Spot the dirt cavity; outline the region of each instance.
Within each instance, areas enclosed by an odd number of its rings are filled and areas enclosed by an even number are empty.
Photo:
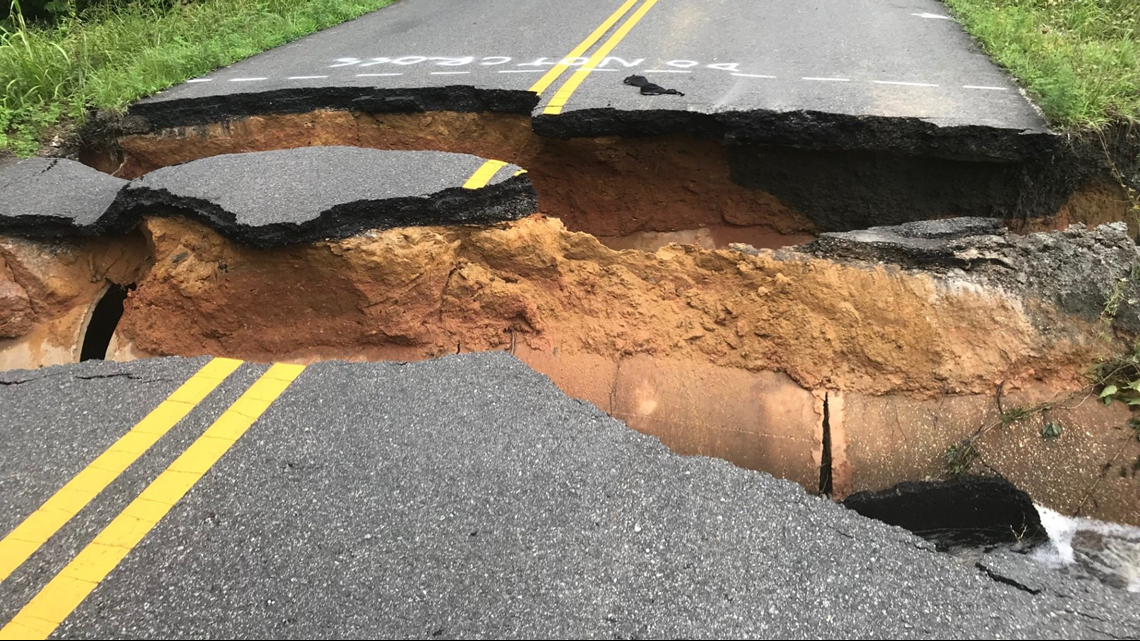
[[[1014,228],[1026,233],[1039,231],[1062,230],[1076,223],[1094,226],[1115,222],[1124,222],[1128,225],[1129,235],[1133,238],[1140,236],[1140,208],[1140,203],[1134,203],[1130,198],[1125,186],[1111,179],[1096,178],[1089,180],[1069,196],[1054,216],[1043,218],[1035,218],[1019,221],[1012,221]]]
[[[947,473],[946,452],[1003,413],[994,390],[1025,403],[1055,402],[1054,414],[1033,417],[1064,424],[1062,437],[1045,441],[1033,420],[986,432],[974,471],[1001,473],[1053,509],[1138,524],[1140,445],[1128,430],[1128,408],[1087,401],[1085,368],[1125,347],[1136,327],[1099,322],[1108,287],[1129,273],[1134,248],[1116,227],[1094,233],[1079,229],[1019,241],[1003,231],[936,251],[930,238],[900,245],[903,258],[880,257],[882,242],[845,238],[846,255],[825,248],[831,230],[968,214],[1020,222],[1022,232],[1125,219],[1130,203],[1112,181],[1088,180],[1079,190],[1034,191],[1036,177],[1024,166],[910,158],[877,153],[738,147],[692,137],[545,139],[535,135],[526,116],[479,113],[370,114],[319,110],[308,114],[266,116],[120,138],[114,155],[89,153],[85,161],[127,179],[167,165],[219,154],[324,145],[461,152],[508,161],[527,168],[545,215],[487,227],[409,227],[268,251],[236,246],[206,227],[177,218],[148,218],[134,237],[45,249],[58,264],[33,265],[35,249],[0,243],[0,301],[9,301],[0,334],[0,365],[73,362],[85,322],[108,283],[139,285],[128,295],[108,353],[113,357],[221,355],[257,361],[414,360],[467,351],[507,350],[550,378],[571,396],[584,399],[684,454],[714,455],[839,497]],[[1068,286],[1073,278],[1097,282],[1083,289]],[[818,238],[813,248],[788,248]]]
[[[1048,389],[1053,395],[1076,393],[1085,385],[1080,369],[1122,345],[1102,338],[1103,326],[1029,292],[990,285],[957,272],[929,273],[855,260],[842,261],[789,250],[712,250],[672,244],[652,252],[611,250],[589,234],[568,231],[558,219],[535,216],[512,223],[486,227],[402,228],[276,250],[255,250],[233,244],[204,226],[179,218],[150,218],[130,237],[67,243],[2,239],[0,288],[27,305],[31,320],[8,320],[24,334],[0,342],[0,367],[24,367],[76,361],[85,325],[108,284],[139,283],[128,295],[109,352],[113,358],[210,354],[259,361],[414,360],[464,351],[507,350],[550,378],[570,395],[584,399],[684,454],[715,456],[796,481],[814,492],[827,477],[834,497],[944,473],[946,449],[998,414],[992,392],[1001,385],[1010,404]],[[1055,411],[1066,428],[1060,440],[1045,442],[1031,424],[987,433],[980,465],[1005,474],[1048,506],[1118,521],[1140,522],[1134,499],[1140,485],[1133,474],[1116,474],[1140,456],[1140,444],[1128,440],[1126,408],[1090,402]],[[1073,232],[1076,245],[1091,233]]]
[[[135,282],[145,272],[150,261],[150,248],[141,232],[135,232],[121,236],[93,239],[40,241],[0,236],[0,369],[31,368],[79,361],[84,333],[97,303],[109,288]]]

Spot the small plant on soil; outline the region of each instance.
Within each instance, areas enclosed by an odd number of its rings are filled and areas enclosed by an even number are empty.
[[[1133,407],[1140,406],[1140,341],[1133,346],[1131,351],[1127,354],[1103,361],[1094,367],[1091,373],[1094,385],[1098,391],[1098,396],[1103,403],[1107,405],[1116,399]]]
[[[976,442],[976,437],[970,437],[952,445],[948,448],[945,455],[947,472],[952,476],[957,476],[968,472],[975,462],[980,459],[980,454]]]
[[[968,472],[975,464],[980,462],[985,465],[979,443],[983,436],[997,428],[1008,428],[1038,415],[1043,415],[1044,424],[1040,429],[1040,436],[1045,439],[1056,439],[1063,433],[1063,425],[1057,420],[1048,420],[1046,415],[1049,411],[1059,407],[1066,407],[1066,403],[1077,397],[1088,398],[1091,394],[1090,388],[1071,395],[1064,400],[1044,402],[1031,406],[1016,406],[1006,407],[1002,404],[1004,383],[998,386],[996,401],[998,412],[997,418],[990,422],[979,426],[972,434],[947,448],[945,455],[946,470],[947,476],[957,476]]]
[[[1140,284],[1140,263],[1134,263],[1128,276],[1120,277],[1114,282],[1112,290],[1108,295],[1103,309],[1100,316],[1100,321],[1105,327],[1105,333],[1101,336],[1107,340],[1111,340],[1108,333],[1116,319],[1121,304],[1126,300],[1125,296],[1133,284]],[[1134,299],[1127,299],[1130,305],[1135,305],[1138,301]],[[1135,204],[1133,210],[1140,213],[1140,204]],[[1120,177],[1121,185],[1125,186],[1124,179]]]
[[[1028,418],[1032,413],[1032,409],[1019,406],[1014,406],[1002,412],[998,419],[1003,427],[1007,427]]]

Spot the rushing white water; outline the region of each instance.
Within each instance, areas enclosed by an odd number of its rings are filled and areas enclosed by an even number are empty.
[[[1046,507],[1036,505],[1041,521],[1049,536],[1051,543],[1038,547],[1033,554],[1034,558],[1053,567],[1059,567],[1077,564],[1103,581],[1125,587],[1132,592],[1140,592],[1140,527],[1131,526],[1078,517],[1068,517]]]

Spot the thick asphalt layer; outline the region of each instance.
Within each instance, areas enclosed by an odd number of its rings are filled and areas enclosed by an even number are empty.
[[[1135,595],[1041,571],[1019,555],[955,559],[899,529],[871,521],[782,481],[711,459],[678,456],[584,403],[566,398],[545,378],[506,354],[482,354],[414,364],[321,364],[310,366],[56,631],[59,637],[570,637],[1099,637],[1140,635]],[[152,407],[203,361],[164,359],[130,364],[88,364],[0,376],[0,490],[5,528],[27,515],[49,491]],[[265,367],[245,366],[139,463],[0,587],[0,612],[6,617],[24,605],[32,578],[45,579],[131,499],[141,478],[152,476]]]
[[[30,158],[0,162],[0,233],[31,234],[41,236],[55,236],[71,234],[94,234],[103,231],[105,213],[127,181],[110,176],[75,161],[65,159]]]
[[[159,169],[131,182],[119,195],[109,215],[124,220],[171,213],[188,215],[207,223],[236,242],[264,248],[349,236],[365,230],[414,225],[486,224],[523,217],[537,211],[537,198],[529,179],[516,165],[502,164],[476,188],[464,188],[488,160],[465,154],[419,151],[385,151],[348,147],[326,146],[215,156]]]
[[[547,114],[545,107],[571,73],[567,73],[537,97],[527,89],[624,3],[618,0],[539,0],[528,2],[402,0],[391,7],[242,62],[139,102],[131,110],[154,127],[180,126],[260,113],[305,111],[325,107],[370,111],[489,110],[534,113],[537,132],[557,137],[694,132],[760,142],[847,148],[884,148],[1014,158],[1033,154],[1048,142],[1043,121],[1009,78],[988,60],[937,0],[876,1],[788,0],[753,2],[657,0],[622,37],[622,25],[650,0],[640,0],[583,55],[566,61],[576,69],[603,46],[609,48],[558,114]],[[621,81],[629,74],[642,74],[661,85],[682,91],[685,96],[644,96]]]

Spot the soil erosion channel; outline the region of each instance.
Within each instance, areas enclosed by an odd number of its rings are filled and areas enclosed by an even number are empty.
[[[1098,223],[1123,220],[1126,202],[1100,180],[1026,199],[1026,186],[1046,174],[1026,162],[907,155],[894,151],[817,150],[728,142],[684,133],[663,136],[554,139],[536,136],[527,117],[513,114],[439,112],[400,114],[318,110],[124,134],[84,150],[86,164],[131,180],[108,210],[118,215],[88,238],[7,236],[0,239],[0,296],[11,303],[0,318],[0,365],[11,368],[70,362],[100,350],[83,337],[106,333],[108,358],[210,354],[254,360],[414,360],[467,351],[507,350],[579,397],[683,453],[717,456],[839,497],[948,473],[947,453],[967,440],[976,454],[957,467],[1001,473],[1052,509],[1137,524],[1135,467],[1140,447],[1128,430],[1129,410],[1087,398],[1085,371],[1098,360],[1121,352],[1140,325],[1132,294],[1121,287],[1137,264],[1135,245],[1122,225],[1055,230],[1073,221]],[[538,198],[533,213],[512,200],[511,215],[462,225],[429,218],[300,243],[237,235],[241,214],[220,226],[210,207],[228,194],[130,200],[163,171],[189,171],[200,158],[319,146],[455,152],[516,164]],[[331,168],[311,175],[264,178],[268,184],[333,185],[351,178]],[[1009,408],[1039,408],[1018,421],[1005,421]],[[1065,426],[1055,439],[1040,436],[1045,423]],[[1111,300],[1120,308],[1107,325],[1103,313]],[[376,180],[398,182],[399,171],[390,168]],[[490,212],[506,206],[477,201]]]

